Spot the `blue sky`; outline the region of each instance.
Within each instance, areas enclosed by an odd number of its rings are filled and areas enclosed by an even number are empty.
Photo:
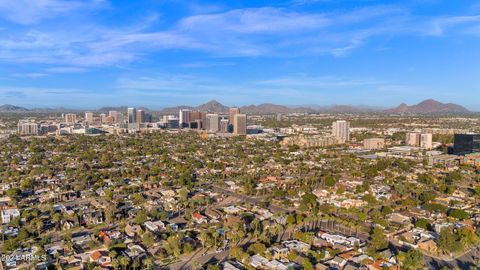
[[[229,105],[259,104],[267,102],[289,105],[312,104],[364,104],[380,106],[392,106],[404,102],[412,104],[427,98],[434,98],[444,102],[455,102],[480,111],[480,1],[420,0],[387,1],[365,0],[257,0],[253,1],[137,0],[0,0],[0,102],[31,107],[49,107],[94,108],[119,105],[161,107],[182,104],[196,105],[214,99]]]

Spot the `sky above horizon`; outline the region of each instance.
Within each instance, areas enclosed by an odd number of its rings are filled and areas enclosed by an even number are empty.
[[[104,106],[142,106],[157,108],[183,104],[196,105],[215,99],[229,106],[268,103],[291,105],[316,104],[320,105],[341,104],[391,107],[401,103],[414,104],[428,98],[461,104],[472,110],[480,111],[480,1],[418,0],[389,1],[369,0],[269,0],[245,1],[145,0],[0,0],[0,104],[11,104],[28,107],[98,108]]]

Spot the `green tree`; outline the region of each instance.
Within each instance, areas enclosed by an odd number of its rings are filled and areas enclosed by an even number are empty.
[[[311,263],[309,259],[304,259],[303,263],[302,267],[303,265],[303,270],[314,270],[315,268],[312,263]]]
[[[415,249],[410,249],[407,253],[403,254],[404,256],[401,261],[401,265],[402,269],[411,270],[421,270],[426,268],[426,266],[424,258],[421,252]]]
[[[155,238],[153,234],[151,232],[147,232],[142,235],[142,241],[144,245],[148,248],[152,247],[153,246],[155,242]]]
[[[388,246],[388,242],[386,237],[383,232],[383,231],[379,226],[375,226],[371,232],[370,235],[368,247],[368,253],[373,256],[374,255],[378,253],[376,252],[386,249]]]

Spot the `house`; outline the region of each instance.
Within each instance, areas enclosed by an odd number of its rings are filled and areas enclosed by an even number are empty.
[[[144,223],[145,228],[150,231],[153,232],[158,232],[166,229],[165,225],[162,221],[158,220],[159,221],[148,221]]]
[[[10,223],[13,219],[20,216],[20,211],[17,209],[19,208],[4,208],[1,210],[1,214],[2,224],[6,224]]]
[[[426,241],[425,241],[418,244],[418,247],[419,249],[427,251],[431,253],[436,253],[437,251],[437,246],[436,242],[431,239]]]
[[[192,219],[198,224],[207,223],[208,221],[206,217],[202,215],[198,212],[194,212],[192,215]]]
[[[241,209],[235,206],[232,205],[224,208],[223,207],[224,212],[228,214],[237,214],[241,212]]]
[[[134,237],[135,235],[139,235],[141,231],[141,227],[137,225],[133,225],[127,224],[125,228],[125,234],[130,237]]]
[[[289,249],[285,247],[281,248],[282,247],[271,247],[266,250],[272,255],[272,258],[279,260],[287,258],[287,257],[289,253]]]
[[[339,256],[335,256],[334,258],[327,262],[331,265],[336,266],[340,269],[344,269],[342,268],[347,264],[347,260]]]
[[[220,212],[215,209],[213,209],[209,208],[205,210],[205,215],[210,218],[212,219],[216,219],[217,220],[221,218],[221,216],[222,216]]]
[[[146,251],[140,246],[132,243],[128,245],[127,250],[125,253],[131,258],[133,259],[136,258],[141,258],[145,256],[146,255]]]
[[[293,240],[289,241],[285,241],[281,243],[286,247],[291,250],[294,250],[301,253],[304,253],[309,251],[311,247],[309,244],[296,240]]]
[[[399,213],[393,213],[389,215],[388,220],[393,223],[401,225],[407,225],[411,223],[411,221],[410,217],[403,215]]]
[[[317,263],[315,266],[315,270],[328,270],[329,268],[329,267],[321,263]]]
[[[83,232],[72,235],[72,241],[75,245],[80,246],[84,245],[85,244],[91,240],[93,240],[92,239],[89,233],[86,233]]]
[[[102,267],[106,267],[110,266],[112,261],[111,257],[108,256],[109,253],[108,250],[96,250],[90,254],[90,259],[89,261],[94,263]]]
[[[259,268],[266,265],[270,261],[263,256],[256,254],[250,257],[250,265],[254,267],[255,268]]]
[[[288,270],[288,267],[284,264],[276,260],[271,260],[273,261],[269,261],[265,266],[270,269],[275,270]]]
[[[242,264],[234,261],[227,261],[223,263],[223,269],[226,270],[241,270],[245,268]]]
[[[101,211],[92,211],[85,213],[83,216],[83,220],[84,220],[86,225],[97,225],[103,223],[104,220],[103,215]]]

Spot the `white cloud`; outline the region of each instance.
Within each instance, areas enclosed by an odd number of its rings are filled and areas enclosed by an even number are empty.
[[[202,15],[196,15],[185,18],[180,21],[178,27],[180,31],[193,32],[201,34],[215,34],[220,32],[247,34],[271,34],[275,33],[284,35],[293,32],[300,32],[318,29],[327,26],[332,22],[323,15],[319,14],[298,13],[275,8],[252,8],[250,9],[241,9],[233,10],[222,13]]]
[[[267,7],[259,8],[237,9],[221,12],[214,9],[207,14],[198,14],[185,17],[167,27],[160,29],[153,27],[161,16],[155,13],[146,16],[144,20],[125,28],[116,28],[99,25],[93,22],[80,24],[70,28],[60,27],[53,29],[38,27],[26,29],[4,30],[0,39],[0,58],[3,62],[32,63],[67,66],[86,67],[122,65],[147,58],[152,53],[168,50],[186,50],[204,53],[211,56],[230,57],[256,57],[260,56],[281,57],[293,57],[301,55],[332,55],[338,57],[346,56],[354,50],[371,42],[376,37],[440,35],[455,27],[466,27],[464,33],[474,35],[480,35],[480,16],[415,17],[406,9],[396,6],[379,5],[341,11],[320,13],[293,11],[291,9]],[[106,2],[92,0],[84,1],[38,0],[32,8],[19,16],[19,20],[31,12],[33,22],[43,18],[40,14],[65,14],[82,8],[99,6]],[[0,11],[19,9],[21,5],[0,0]]]
[[[85,68],[76,67],[62,66],[58,66],[60,67],[56,67],[48,68],[47,67],[46,72],[53,73],[77,73],[89,71]]]
[[[80,9],[89,9],[101,6],[105,2],[102,0],[72,0],[68,1],[64,0],[0,0],[0,16],[10,21],[21,24],[31,24],[40,21],[40,20],[52,18],[58,16],[67,14]]]
[[[430,27],[427,32],[427,34],[440,36],[445,34],[450,28],[454,28],[460,26],[465,26],[472,29],[480,27],[480,15],[476,15],[474,16],[458,16],[442,17],[433,19],[430,24]]]
[[[41,73],[14,73],[16,74],[11,74],[12,77],[26,78],[30,78],[34,79],[44,77],[48,75],[49,74]]]

